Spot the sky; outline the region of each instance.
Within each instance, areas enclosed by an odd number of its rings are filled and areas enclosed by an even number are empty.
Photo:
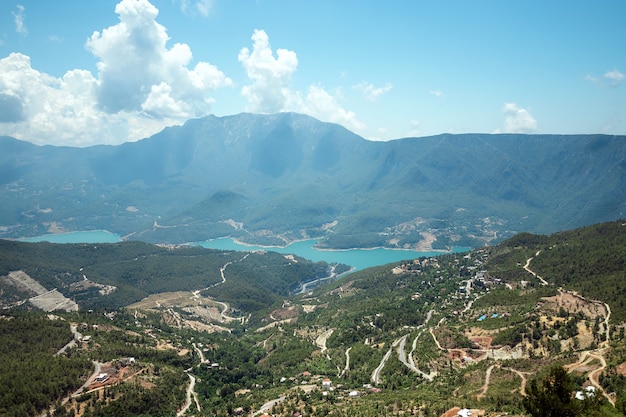
[[[117,144],[149,137],[164,128],[210,114],[225,116],[243,112],[266,113],[290,111],[308,114],[323,121],[337,123],[373,141],[451,133],[626,134],[626,2],[622,0],[574,1],[430,0],[402,1],[362,0],[72,0],[0,0],[0,133],[34,143],[84,147],[99,144]]]

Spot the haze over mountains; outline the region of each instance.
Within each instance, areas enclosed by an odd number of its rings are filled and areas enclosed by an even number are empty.
[[[597,135],[531,135],[449,134],[384,142],[370,142],[338,125],[321,122],[311,117],[288,112],[268,115],[245,114],[189,120],[184,126],[168,128],[148,139],[123,145],[82,148],[39,146],[7,137],[0,137],[0,238],[29,236],[58,231],[104,229],[143,241],[178,243],[228,236],[252,243],[278,244],[309,237],[323,238],[321,244],[333,248],[385,246],[390,247],[426,247],[477,246],[522,232],[548,233],[623,217],[626,204],[626,136]]]

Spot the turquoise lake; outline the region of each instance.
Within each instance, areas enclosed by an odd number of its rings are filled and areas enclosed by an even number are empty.
[[[84,231],[56,234],[48,234],[40,236],[17,239],[20,241],[29,242],[42,242],[42,241],[54,243],[115,243],[121,241],[121,236],[104,230],[99,230],[95,231]]]
[[[405,260],[418,258],[422,256],[434,256],[442,254],[442,252],[420,252],[408,250],[400,250],[380,248],[372,249],[324,250],[321,250],[314,247],[318,240],[305,240],[296,242],[284,247],[266,247],[250,245],[244,245],[236,242],[229,238],[218,239],[195,243],[198,245],[206,248],[228,250],[248,251],[255,250],[269,250],[281,253],[290,254],[294,254],[313,261],[325,261],[329,263],[341,263],[349,265],[358,270],[366,268]],[[460,252],[468,250],[467,248],[457,248],[454,252]]]
[[[285,247],[270,247],[240,244],[229,238],[221,238],[212,240],[194,243],[192,244],[212,249],[244,251],[263,250],[273,251],[286,254],[293,254],[314,261],[324,261],[330,263],[341,263],[349,265],[358,270],[374,266],[382,265],[409,259],[413,259],[423,256],[436,256],[442,252],[420,252],[408,250],[399,250],[379,248],[371,249],[327,250],[321,250],[314,247],[318,240],[313,239],[295,242]],[[104,230],[98,230],[46,235],[20,239],[27,242],[36,242],[45,241],[55,243],[113,243],[121,241],[121,236]],[[454,252],[468,251],[468,248],[455,248]]]

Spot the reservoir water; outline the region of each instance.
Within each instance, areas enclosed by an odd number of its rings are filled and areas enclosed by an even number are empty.
[[[400,250],[380,248],[372,249],[326,250],[317,249],[313,246],[319,241],[314,239],[298,241],[284,247],[270,247],[241,244],[229,238],[221,238],[212,240],[194,243],[192,244],[212,249],[243,251],[265,250],[288,254],[293,254],[314,261],[324,261],[330,263],[341,263],[349,265],[358,270],[370,267],[426,256],[436,256],[442,252],[421,252],[409,250]],[[113,243],[121,241],[121,236],[102,230],[55,234],[51,234],[35,237],[19,239],[22,241],[31,242],[47,241],[54,243]],[[454,252],[468,251],[468,248],[455,248]]]
[[[318,249],[313,246],[319,241],[315,239],[294,242],[287,246],[283,247],[266,247],[251,245],[246,245],[236,242],[229,238],[222,238],[218,239],[195,243],[206,248],[228,250],[248,251],[255,250],[269,250],[281,253],[290,254],[294,254],[313,261],[325,261],[329,263],[341,263],[349,265],[358,270],[366,268],[405,260],[418,258],[424,256],[428,257],[442,254],[442,252],[420,252],[409,250],[401,250],[381,248],[369,249],[359,249],[337,250]],[[454,252],[459,252],[469,250],[466,248],[456,248]]]
[[[29,242],[42,242],[42,241],[54,243],[115,243],[121,241],[121,236],[104,230],[97,230],[95,231],[84,231],[55,234],[48,234],[40,236],[19,239],[20,241]]]

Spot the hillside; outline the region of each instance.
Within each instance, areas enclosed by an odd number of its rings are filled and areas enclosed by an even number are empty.
[[[87,416],[136,415],[149,410],[159,392],[172,392],[160,400],[163,415],[173,415],[176,408],[186,415],[259,415],[264,411],[273,415],[354,416],[401,415],[439,416],[448,410],[467,408],[486,416],[527,415],[524,400],[533,396],[554,365],[562,367],[568,382],[566,395],[574,415],[626,416],[626,310],[623,304],[626,227],[622,220],[549,235],[521,234],[494,246],[463,253],[416,259],[355,272],[323,287],[294,297],[285,294],[287,282],[276,283],[280,299],[268,302],[257,299],[256,309],[233,314],[216,306],[228,292],[206,296],[201,287],[189,288],[184,279],[171,279],[175,292],[156,294],[126,308],[102,315],[100,311],[54,312],[68,323],[76,323],[82,336],[90,340],[71,350],[70,357],[96,360],[112,376],[104,391],[93,384],[71,397],[72,384],[59,388],[58,416],[71,412]],[[85,252],[81,245],[20,244],[20,268],[34,275],[43,262],[32,256],[53,249],[66,252],[67,268]],[[226,282],[244,279],[233,267],[247,255],[224,253],[222,269]],[[138,247],[155,258],[167,257],[167,262],[156,261],[155,265],[176,265],[179,256],[142,244]],[[127,246],[131,255],[135,243],[113,244],[106,255],[119,258]],[[21,313],[14,309],[1,323],[19,326]],[[573,391],[595,391],[589,401],[577,403]],[[123,260],[116,267],[116,276],[134,268]],[[270,259],[284,265],[279,258],[266,258],[259,270],[272,267]],[[107,265],[105,253],[95,263]],[[85,362],[64,365],[81,369]],[[246,286],[238,296],[246,298]],[[143,286],[152,285],[148,276]]]
[[[0,138],[0,237],[34,236],[50,232],[105,229],[130,239],[161,243],[183,243],[228,236],[251,243],[280,244],[308,237],[322,238],[320,245],[333,248],[370,247],[412,247],[427,244],[439,249],[454,246],[477,247],[509,237],[519,232],[550,233],[622,217],[626,188],[626,139],[622,136],[588,135],[498,135],[480,134],[444,135],[371,143],[342,127],[291,112],[269,115],[244,114],[191,120],[182,126],[169,128],[152,137],[124,145],[81,148],[38,146],[6,137]],[[437,239],[433,242],[424,238],[424,233]]]
[[[347,269],[345,265],[329,265],[324,262],[314,263],[296,256],[260,251],[246,253],[213,250],[190,246],[166,247],[137,242],[125,242],[114,244],[72,244],[30,243],[0,240],[0,305],[4,308],[22,304],[36,295],[55,289],[63,295],[75,301],[81,309],[99,308],[114,309],[136,302],[153,294],[180,291],[197,291],[207,297],[217,298],[249,313],[280,300],[303,283],[327,277],[336,269],[340,271]],[[35,280],[40,289],[28,284]],[[229,279],[223,277],[227,267]]]

